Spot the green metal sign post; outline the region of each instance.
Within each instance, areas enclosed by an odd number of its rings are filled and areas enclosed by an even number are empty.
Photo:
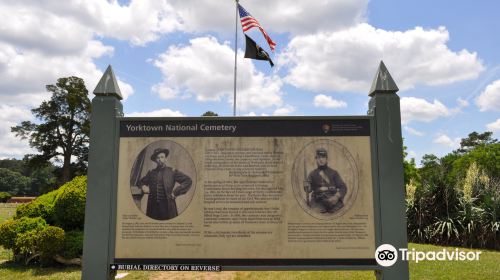
[[[371,99],[369,103],[369,110],[368,114],[375,116],[376,136],[376,157],[378,160],[376,166],[379,188],[379,204],[380,217],[379,226],[381,243],[377,245],[390,244],[396,248],[407,248],[407,232],[405,212],[405,193],[402,149],[403,145],[402,141],[401,126],[400,107],[399,96],[395,93],[399,90],[396,85],[383,62],[381,62],[371,87],[370,92]],[[408,262],[398,260],[394,265],[380,270],[376,271],[377,279],[409,279],[408,266]]]
[[[122,97],[111,67],[108,68],[94,91],[95,96],[92,101],[91,125],[87,196],[86,200],[82,279],[96,280],[114,278],[109,266],[113,259],[114,245],[114,214],[116,206],[115,202],[117,169],[117,117],[123,116],[121,101]]]

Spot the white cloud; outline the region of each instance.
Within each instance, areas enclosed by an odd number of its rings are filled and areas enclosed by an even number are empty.
[[[459,147],[460,142],[460,138],[456,138],[452,140],[449,136],[445,135],[446,134],[439,133],[434,140],[434,144],[435,143],[446,146],[450,148],[455,149]]]
[[[417,157],[417,153],[415,151],[411,150],[410,151],[409,150],[406,158],[408,159],[415,158]]]
[[[162,1],[152,0],[148,1],[142,0],[133,0],[127,5],[120,5],[116,2],[99,1],[95,1],[95,8],[100,9],[103,14],[97,27],[101,27],[105,36],[124,40],[128,40],[135,45],[143,45],[149,42],[156,41],[161,34],[172,32],[181,28],[182,21],[176,13],[173,7],[166,1]]]
[[[413,135],[418,136],[423,136],[426,135],[422,132],[408,126],[404,126],[404,130]]]
[[[14,2],[8,3],[4,1],[0,6],[0,16],[2,19],[2,25],[0,35],[0,41],[9,42],[23,49],[40,51],[46,54],[71,54],[77,52],[81,52],[92,38],[92,31],[75,20],[70,18],[69,19],[57,14],[50,10],[37,7],[36,2],[32,2],[33,5],[22,4],[22,2]]]
[[[181,28],[181,20],[177,15],[174,9],[166,1],[146,0],[133,0],[127,5],[121,5],[116,1],[104,1],[96,0],[80,1],[76,0],[58,1],[43,0],[31,2],[27,5],[21,1],[0,4],[0,14],[3,20],[0,38],[6,39],[28,47],[30,46],[50,52],[60,53],[66,51],[72,53],[83,45],[95,35],[130,41],[133,45],[143,45],[149,42],[157,40],[161,34],[167,33]]]
[[[113,48],[105,45],[98,41],[90,40],[84,44],[83,49],[71,54],[67,53],[58,54],[45,52],[31,49],[23,49],[17,46],[0,42],[0,77],[0,101],[8,104],[15,105],[19,104],[35,106],[39,105],[42,100],[50,96],[45,90],[45,85],[49,84],[53,84],[57,82],[57,78],[71,76],[78,76],[85,80],[87,89],[92,92],[97,83],[102,76],[103,72],[97,68],[93,61],[95,59],[113,53]],[[119,79],[119,86],[125,99],[133,93],[132,87]]]
[[[28,103],[32,106],[39,104],[41,100],[47,98],[44,88],[45,85],[55,83],[57,78],[72,75],[84,78],[88,89],[92,91],[102,74],[93,61],[104,56],[113,54],[113,47],[104,45],[99,39],[104,36],[128,41],[135,45],[142,45],[155,40],[161,35],[180,28],[179,19],[170,5],[165,1],[156,1],[132,0],[126,5],[121,5],[116,1],[101,1],[97,0],[81,1],[74,0],[62,1],[41,0],[27,3],[20,1],[0,3],[0,17],[3,21],[0,30],[0,102],[15,105]],[[120,88],[125,99],[133,93],[132,86],[119,79]]]
[[[485,89],[476,100],[476,104],[480,109],[480,111],[489,111],[487,110],[496,111],[500,111],[500,80],[496,80],[485,88]]]
[[[295,108],[293,106],[287,105],[286,106],[276,109],[273,113],[274,116],[284,116],[289,115],[295,111]]]
[[[33,118],[32,114],[31,113],[28,109],[16,107],[0,104],[0,120],[12,123],[12,122],[16,122],[20,119],[28,120],[32,120]]]
[[[157,110],[148,112],[135,112],[128,114],[125,115],[128,117],[181,117],[185,116],[184,114],[179,111],[174,111],[170,109],[159,109],[161,110]]]
[[[494,131],[492,132],[499,131],[500,133],[500,119],[497,119],[497,120],[493,122],[486,125],[486,126],[489,131]]]
[[[46,84],[55,83],[57,78],[63,76],[76,75],[81,76],[92,76],[93,72],[97,71],[95,66],[91,61],[93,57],[97,57],[106,53],[109,49],[104,48],[101,44],[95,41],[92,41],[87,44],[92,55],[84,57],[79,53],[74,55],[47,55],[41,52],[35,51],[21,51],[15,46],[0,42],[0,65],[5,65],[5,67],[0,67],[0,90],[2,93],[0,96],[0,101],[15,101],[17,95],[22,94],[30,94],[38,104],[41,98],[37,98],[44,89]],[[33,100],[30,98],[26,99],[24,95],[17,102],[22,103]],[[101,47],[98,53],[99,47]]]
[[[458,81],[476,78],[484,68],[476,53],[463,50],[456,52],[449,49],[446,44],[449,39],[448,31],[444,28],[425,30],[420,27],[402,32],[377,29],[367,23],[362,23],[347,29],[333,32],[320,32],[311,35],[297,36],[291,39],[287,48],[277,59],[279,65],[286,65],[291,67],[284,81],[297,87],[315,91],[328,90],[334,91],[367,92],[380,60],[384,61],[399,88],[404,90],[419,84],[436,85],[452,83]],[[359,67],[363,65],[368,67]]]
[[[22,141],[14,135],[11,131],[11,127],[14,126],[19,125],[21,120],[28,120],[33,121],[33,117],[31,113],[28,109],[24,108],[11,106],[2,104],[0,107],[0,159],[7,158],[22,158],[26,154],[31,153],[35,153],[37,152],[29,147],[28,141],[22,140]]]
[[[353,25],[364,20],[365,11],[368,4],[368,0],[346,0],[322,1],[296,0],[292,2],[281,0],[270,1],[264,0],[253,0],[240,4],[260,22],[267,31],[298,33],[315,32],[321,30],[335,30]],[[224,33],[228,33],[235,29],[227,28],[234,25],[234,17],[235,5],[234,1],[192,0],[169,0],[182,21],[184,30],[197,32],[206,31],[216,31]]]
[[[469,106],[469,102],[468,101],[463,99],[459,97],[458,99],[457,97],[458,108],[464,108]]]
[[[116,76],[119,88],[124,101],[126,101],[130,95],[131,95],[135,92],[134,91],[133,87],[129,84],[121,80],[120,80],[119,76]],[[89,92],[92,92],[97,84],[97,82],[96,82],[94,87],[90,88],[89,87]],[[102,74],[101,75],[102,77]]]
[[[121,4],[117,1],[90,0],[86,1],[72,0],[62,1],[43,0],[32,2],[28,5],[20,1],[0,4],[0,15],[3,20],[0,38],[7,38],[29,46],[43,47],[45,51],[67,51],[72,52],[95,35],[129,41],[133,45],[143,45],[156,40],[162,35],[178,31],[184,31],[196,33],[214,31],[225,34],[233,34],[235,2],[227,1],[199,0],[132,0],[125,4]],[[268,32],[277,32],[304,33],[325,30],[336,30],[364,21],[368,0],[351,0],[319,1],[298,0],[291,4],[286,1],[274,1],[257,0],[244,4],[245,8],[256,17]],[[69,40],[60,41],[60,37],[65,37]]]
[[[233,83],[234,55],[233,51],[227,42],[221,44],[213,37],[198,37],[190,40],[190,46],[172,46],[154,61],[154,65],[160,69],[163,75],[163,81],[153,86],[152,90],[164,99],[195,95],[198,101],[217,101],[226,100],[232,104],[233,90]],[[282,102],[281,81],[277,76],[266,76],[261,72],[257,71],[251,61],[241,59],[238,68],[238,76],[241,77],[238,83],[237,100],[237,107],[241,110],[246,111],[253,108],[267,108],[275,106],[281,106]],[[239,57],[244,55],[239,51]]]
[[[252,117],[257,116],[259,115],[256,115],[258,114],[254,112],[250,112],[242,116],[248,116]],[[269,115],[265,113],[261,113],[259,116],[268,116],[269,116]]]
[[[401,113],[402,124],[410,123],[412,121],[417,121],[430,122],[438,118],[452,115],[454,111],[449,109],[439,101],[435,99],[432,104],[429,102],[423,99],[412,97],[404,97],[400,99]]]
[[[314,105],[315,107],[334,108],[343,108],[347,107],[347,103],[343,101],[333,99],[332,97],[321,94],[320,95],[316,95],[314,99]]]

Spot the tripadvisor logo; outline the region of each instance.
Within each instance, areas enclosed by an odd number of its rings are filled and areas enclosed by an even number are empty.
[[[393,246],[389,244],[384,244],[379,246],[375,252],[375,258],[378,264],[385,267],[391,266],[396,262],[398,258],[398,254],[396,248]]]
[[[414,249],[409,250],[406,248],[401,248],[398,250],[393,246],[389,244],[384,244],[379,246],[375,252],[375,259],[379,265],[386,267],[394,265],[397,260],[399,255],[402,261],[414,261],[417,263],[421,261],[478,261],[480,258],[481,251],[463,251],[456,248],[453,250],[443,249],[439,251],[418,251]]]

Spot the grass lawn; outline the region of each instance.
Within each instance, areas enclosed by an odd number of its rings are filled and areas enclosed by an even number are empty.
[[[375,279],[374,271],[313,271],[309,272],[297,271],[262,271],[258,272],[229,272],[215,273],[161,272],[153,272],[140,276],[133,272],[129,275],[135,277],[133,278],[128,276],[122,279],[153,279],[157,280],[172,279],[221,279],[254,280],[266,279],[273,280],[299,280],[356,279]],[[500,252],[496,251],[489,251],[481,250],[480,261],[422,261],[418,263],[410,262],[410,279],[420,280],[421,279],[429,280],[440,279],[482,279],[487,280],[500,279]],[[430,245],[414,244],[410,244],[409,249],[414,249],[420,251],[441,251],[444,247],[451,251],[456,248]],[[470,251],[467,249],[459,249],[461,250]]]
[[[5,203],[0,203],[0,224],[4,222],[6,220],[10,218],[15,214],[15,210],[17,206],[17,204]],[[8,260],[12,258],[12,254],[10,250],[5,250],[1,245],[0,248],[0,263],[1,263]],[[0,269],[0,279],[9,279],[7,278],[2,278],[1,275],[1,266]]]
[[[131,272],[121,271],[119,273],[130,273],[122,279],[129,280],[153,279],[157,280],[172,279],[220,279],[255,280],[259,279],[288,280],[301,279],[307,280],[338,279],[375,279],[374,271],[312,271],[308,272],[298,271],[286,271],[231,272],[227,271],[219,273],[185,272],[145,272],[135,271]],[[500,279],[500,251],[486,251],[482,250],[479,261],[422,261],[418,263],[410,261],[410,279],[489,279]],[[81,279],[81,270],[77,267],[45,268],[33,267],[24,267],[8,261],[12,259],[12,253],[0,247],[0,279],[31,279],[38,280]],[[8,204],[0,203],[0,223],[15,214],[15,204]],[[410,244],[410,249],[414,248],[419,251],[440,251],[445,247],[417,244]],[[448,247],[451,252],[455,248]]]
[[[3,262],[5,263],[0,264],[0,279],[29,279],[46,280],[77,279],[81,279],[81,275],[80,268],[76,267],[60,268],[48,268],[30,267],[28,268],[8,262]]]
[[[241,280],[246,279],[253,280],[262,279],[285,280],[302,279],[309,280],[334,279],[375,279],[373,271],[313,271],[309,272],[297,271],[287,271],[233,272],[227,271],[220,273],[182,272],[147,272],[133,271],[122,279],[129,280],[152,279],[158,280],[171,279],[234,279]],[[479,261],[422,261],[418,263],[410,262],[410,279],[500,279],[500,252],[496,251],[485,251],[483,250]],[[0,267],[0,279],[34,279],[39,280],[44,279],[80,279],[81,275],[80,269],[76,268],[36,268],[38,267],[25,268],[5,261]],[[413,248],[420,251],[441,251],[444,247],[430,245],[410,244],[410,250]],[[455,250],[450,247],[449,250]],[[121,274],[126,271],[120,271]],[[0,249],[0,257],[2,252]]]
[[[16,211],[17,204],[13,203],[0,203],[0,223],[1,223],[13,216],[15,213],[15,209]]]
[[[482,279],[500,279],[500,252],[498,251],[474,250],[460,249],[466,251],[482,251],[479,261],[425,261],[417,263],[413,262],[410,262],[410,278],[413,279]],[[441,251],[444,247],[451,251],[455,249],[454,247],[445,247],[430,245],[414,244],[410,244],[410,249],[414,248],[421,251]]]
[[[427,280],[464,279],[482,279],[487,280],[500,279],[500,252],[496,251],[490,251],[481,250],[480,261],[422,261],[418,263],[412,261],[409,263],[410,273],[410,279],[418,280],[423,279]],[[235,279],[284,279],[359,279],[375,279],[374,271],[321,271],[319,272],[237,272]],[[409,244],[409,250],[414,249],[420,251],[440,251],[444,248],[453,251],[455,247],[445,247],[431,245],[413,244]],[[467,251],[479,251],[477,250],[459,249]]]

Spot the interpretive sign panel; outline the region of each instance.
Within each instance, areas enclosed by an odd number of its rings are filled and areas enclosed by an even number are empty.
[[[123,118],[119,120],[120,126],[115,256],[115,263],[207,264],[229,266],[285,265],[375,265],[374,254],[376,247],[372,161],[371,117],[256,118],[212,119],[208,118],[156,119]]]

